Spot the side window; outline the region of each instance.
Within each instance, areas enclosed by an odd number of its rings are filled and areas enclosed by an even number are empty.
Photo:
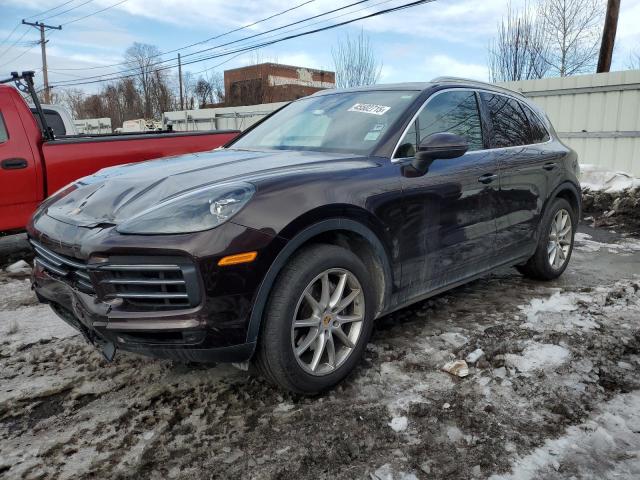
[[[473,91],[462,90],[445,92],[437,95],[429,101],[418,117],[417,124],[419,142],[434,133],[447,132],[456,134],[466,138],[469,144],[469,151],[483,149],[482,127],[476,97]]]
[[[545,126],[534,112],[526,105],[521,103],[521,106],[525,112],[530,128],[530,133],[531,143],[542,143],[547,142],[550,138],[549,134]]]
[[[1,111],[0,113],[0,143],[2,143],[7,141],[9,137],[6,128],[3,117]]]
[[[530,143],[529,134],[529,123],[522,108],[517,101],[506,96],[486,93],[480,94],[488,109],[493,128],[492,147],[497,148],[526,145]]]

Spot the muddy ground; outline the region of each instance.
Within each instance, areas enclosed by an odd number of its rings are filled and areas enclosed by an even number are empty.
[[[3,275],[0,279],[0,478],[297,479],[336,478],[410,479],[421,478],[469,479],[473,478],[564,479],[640,479],[640,240],[586,227],[579,232],[571,266],[561,279],[546,284],[526,280],[510,268],[381,319],[360,367],[337,389],[314,399],[288,395],[231,366],[206,367],[159,361],[121,352],[111,365],[44,307],[36,304],[25,279]],[[468,377],[458,378],[440,370],[449,359],[464,358],[478,349]]]

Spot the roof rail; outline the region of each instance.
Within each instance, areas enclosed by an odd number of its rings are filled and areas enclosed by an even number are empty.
[[[466,84],[471,85],[478,87],[487,87],[495,90],[507,92],[524,98],[524,95],[520,92],[492,83],[469,79],[459,77],[449,76],[440,76],[431,80],[432,83],[449,82],[454,82]]]

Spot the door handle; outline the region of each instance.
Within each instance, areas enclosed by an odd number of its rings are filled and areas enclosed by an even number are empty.
[[[552,162],[547,162],[549,163],[544,164],[543,169],[550,171],[556,168],[556,163]]]
[[[10,158],[1,161],[0,166],[2,169],[9,170],[22,169],[27,168],[28,164],[26,160],[21,158]]]
[[[478,178],[478,182],[485,184],[488,184],[492,182],[499,177],[497,176],[499,175],[488,173],[483,175]]]

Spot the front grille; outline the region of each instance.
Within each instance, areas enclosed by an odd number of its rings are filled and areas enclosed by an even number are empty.
[[[111,303],[116,308],[129,311],[166,310],[187,308],[196,306],[200,300],[200,291],[195,266],[182,257],[113,256],[105,263],[86,263],[54,252],[31,239],[36,255],[35,261],[51,275],[62,280],[81,291],[97,296],[101,300]]]
[[[99,284],[99,289],[105,299],[121,299],[125,305],[136,308],[155,308],[166,309],[192,306],[195,299],[190,294],[185,277],[186,266],[165,264],[149,264],[127,265],[112,264],[97,268],[96,274]]]
[[[94,288],[89,273],[87,264],[81,261],[67,257],[51,251],[35,241],[30,240],[35,252],[35,261],[50,274],[61,279],[86,293],[95,294]]]

